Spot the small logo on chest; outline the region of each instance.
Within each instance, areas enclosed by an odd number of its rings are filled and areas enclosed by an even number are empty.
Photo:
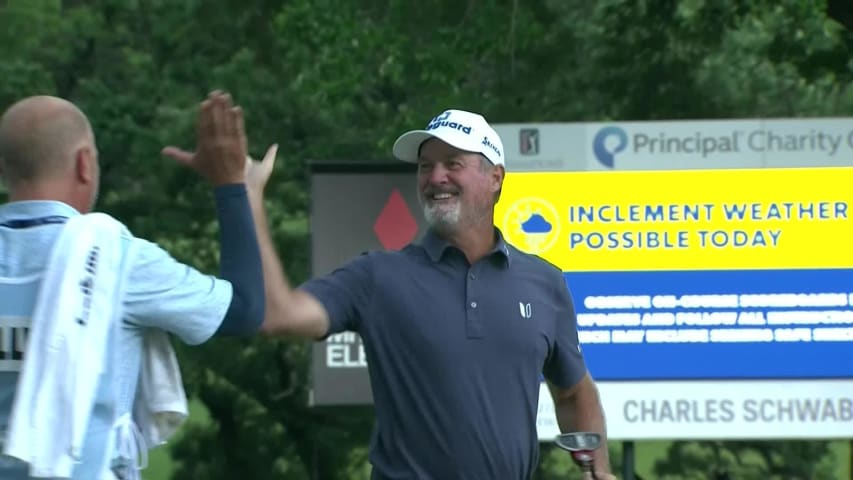
[[[531,318],[532,316],[532,308],[530,303],[527,303],[519,302],[519,308],[520,314],[522,318]]]

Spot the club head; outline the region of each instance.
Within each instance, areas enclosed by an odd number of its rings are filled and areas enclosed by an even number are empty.
[[[558,435],[555,440],[558,447],[570,452],[590,452],[597,449],[601,446],[601,434],[590,432],[572,432]]]
[[[555,439],[557,446],[569,452],[574,462],[585,471],[592,471],[595,459],[593,452],[601,446],[601,435],[597,433],[587,432],[572,432],[558,435]]]

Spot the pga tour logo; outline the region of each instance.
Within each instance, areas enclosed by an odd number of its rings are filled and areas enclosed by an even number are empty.
[[[519,132],[519,150],[522,155],[537,155],[539,152],[539,133],[538,129],[521,129]]]

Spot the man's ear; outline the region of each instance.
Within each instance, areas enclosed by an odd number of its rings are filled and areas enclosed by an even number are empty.
[[[493,180],[492,191],[495,192],[499,191],[502,187],[502,185],[505,175],[505,168],[501,165],[497,165],[492,169],[491,174]]]
[[[74,160],[75,176],[80,183],[90,184],[95,182],[97,177],[97,171],[96,158],[92,149],[90,146],[82,146],[74,153]]]

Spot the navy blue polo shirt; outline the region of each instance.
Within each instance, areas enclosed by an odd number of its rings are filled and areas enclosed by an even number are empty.
[[[330,334],[347,330],[359,332],[364,345],[377,420],[370,451],[374,479],[469,479],[508,480],[532,478],[539,456],[536,422],[541,374],[561,388],[576,384],[587,370],[579,347],[574,306],[562,272],[551,264],[508,245],[496,229],[498,241],[492,253],[470,266],[462,252],[432,233],[399,251],[371,251],[359,256],[328,275],[301,285],[324,305],[330,317]]]

